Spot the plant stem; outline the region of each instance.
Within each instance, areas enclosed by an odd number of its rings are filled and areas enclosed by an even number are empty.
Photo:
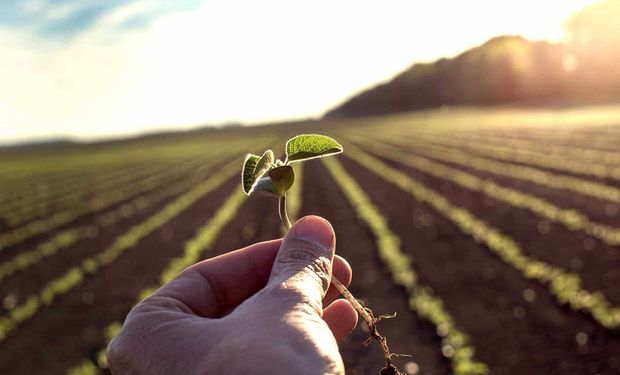
[[[288,230],[292,227],[291,223],[288,217],[286,206],[286,197],[287,196],[283,195],[279,198],[278,206],[278,210],[280,219],[282,223],[286,228]]]
[[[366,323],[371,336],[363,344],[367,345],[374,340],[378,342],[383,350],[384,358],[386,362],[386,367],[381,372],[382,375],[397,375],[401,374],[392,363],[391,359],[392,355],[387,344],[387,339],[379,333],[376,327],[376,323],[383,318],[388,318],[393,316],[382,316],[375,318],[372,311],[368,308],[363,307],[359,302],[342,282],[332,275],[331,283],[338,291],[353,307]],[[279,197],[278,208],[280,219],[285,228],[289,230],[292,226],[287,214],[286,205],[286,197],[283,195]]]

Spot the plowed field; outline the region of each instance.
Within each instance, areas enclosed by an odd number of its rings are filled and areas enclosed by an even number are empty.
[[[377,314],[398,313],[396,318],[379,323],[394,352],[411,355],[394,359],[409,374],[620,374],[620,117],[596,117],[597,109],[550,112],[503,109],[496,111],[458,110],[336,121],[202,131],[103,143],[0,149],[0,374],[94,374],[107,372],[104,349],[133,304],[194,262],[260,241],[281,237],[276,200],[243,196],[239,177],[245,152],[262,153],[267,147],[282,155],[286,137],[308,132],[328,134],[343,143],[345,152],[337,157],[311,161],[297,168],[298,182],[289,198],[292,217],[315,214],[328,218],[337,232],[337,252],[349,260],[354,272],[351,291]],[[383,363],[378,347],[361,345],[368,335],[361,326],[340,345],[348,374],[377,374]]]

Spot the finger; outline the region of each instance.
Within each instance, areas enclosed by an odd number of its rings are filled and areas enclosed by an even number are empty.
[[[350,333],[356,327],[358,320],[358,316],[356,311],[348,301],[344,299],[338,299],[331,303],[329,306],[324,309],[323,318],[332,332],[336,340],[340,341]]]
[[[307,216],[297,221],[289,231],[284,239],[274,262],[268,285],[274,286],[271,290],[287,294],[287,298],[281,298],[282,308],[287,309],[299,309],[310,308],[320,314],[322,310],[322,301],[330,284],[335,246],[335,234],[330,224],[324,219],[317,216]]]
[[[333,261],[333,277],[337,278],[342,283],[346,286],[350,284],[352,277],[352,271],[350,266],[348,262],[343,258],[336,254]],[[325,307],[335,300],[339,295],[340,293],[331,283],[330,286],[323,301],[323,307]]]
[[[160,308],[180,310],[188,313],[192,313],[205,317],[214,318],[229,310],[248,298],[266,285],[275,259],[281,244],[281,239],[259,243],[200,262],[188,268],[171,281],[161,288],[144,302]]]

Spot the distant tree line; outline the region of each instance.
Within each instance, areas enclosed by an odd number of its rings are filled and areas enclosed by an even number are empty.
[[[372,115],[450,105],[465,105],[482,106],[514,103],[535,105],[540,104],[584,103],[616,101],[620,99],[620,39],[620,1],[610,0],[585,9],[575,14],[566,23],[567,38],[564,44],[554,44],[544,41],[529,41],[519,36],[502,36],[494,38],[451,59],[441,59],[433,63],[416,64],[389,81],[359,94],[328,113],[325,117],[332,118]]]

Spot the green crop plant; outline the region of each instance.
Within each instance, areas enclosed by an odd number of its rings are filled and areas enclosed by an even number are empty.
[[[291,229],[291,223],[288,217],[286,203],[286,194],[293,185],[295,180],[295,173],[290,164],[342,153],[344,148],[335,140],[327,136],[316,134],[302,134],[289,139],[286,143],[284,161],[275,158],[272,150],[265,151],[262,156],[248,154],[245,159],[242,172],[242,184],[244,192],[249,196],[257,192],[261,192],[278,198],[278,212],[281,221],[286,230]],[[388,315],[375,318],[370,308],[365,308],[337,278],[332,276],[331,282],[341,295],[347,299],[367,324],[370,336],[365,343],[367,345],[374,340],[378,342],[382,349],[387,366],[380,371],[382,375],[401,374],[393,364],[391,359],[394,354],[390,352],[386,338],[379,333],[376,327],[377,322],[384,318],[393,317]]]
[[[238,162],[234,160],[224,165],[223,172],[214,175],[196,186],[189,191],[181,195],[154,214],[116,238],[112,244],[103,250],[83,260],[80,264],[69,269],[62,275],[50,281],[39,290],[28,297],[8,313],[0,317],[0,342],[4,341],[13,330],[17,329],[19,325],[30,319],[46,306],[52,304],[56,298],[68,292],[81,284],[85,277],[89,275],[95,275],[100,269],[109,265],[135,246],[139,241],[179,215],[190,206],[225,183],[231,177],[234,170],[229,167]]]
[[[464,208],[452,204],[447,198],[404,173],[389,166],[373,156],[350,144],[349,151],[352,155],[353,160],[373,173],[411,195],[418,201],[426,204],[458,227],[460,231],[469,236],[495,254],[503,261],[520,272],[525,278],[535,280],[547,286],[552,294],[560,304],[566,304],[575,310],[580,310],[590,314],[595,321],[607,329],[616,330],[620,327],[620,307],[614,305],[600,292],[590,292],[582,287],[583,283],[581,277],[562,268],[539,260],[525,253],[522,247],[510,237],[504,234],[500,230],[489,225]]]
[[[367,143],[363,145],[375,154],[403,165],[407,165],[423,172],[454,183],[468,189],[482,193],[487,196],[506,203],[518,208],[526,209],[552,222],[558,223],[572,231],[583,231],[588,235],[596,238],[603,242],[613,246],[620,245],[620,229],[603,223],[592,221],[586,214],[573,209],[567,209],[557,206],[551,202],[537,196],[495,183],[492,179],[486,179],[480,178],[475,175],[434,161],[428,158],[411,154],[403,154],[402,150],[386,145]]]
[[[432,145],[416,139],[407,138],[402,134],[376,136],[376,132],[366,134],[373,135],[374,140],[369,142],[368,137],[360,138],[359,132],[346,134],[347,136],[365,146],[371,143],[377,144],[377,140],[384,144],[408,147],[415,147],[416,153],[431,158],[456,164],[497,175],[528,181],[547,188],[572,191],[585,196],[606,200],[615,203],[620,203],[620,189],[614,186],[604,184],[596,181],[548,171],[507,161],[503,162],[476,156],[470,153],[454,148]]]
[[[403,288],[409,296],[409,306],[420,318],[428,321],[435,326],[438,333],[442,338],[442,349],[454,350],[450,358],[454,375],[482,375],[488,373],[488,367],[485,363],[474,360],[475,350],[467,334],[457,328],[455,320],[446,309],[442,300],[437,296],[433,294],[432,289],[418,282],[418,277],[413,268],[411,258],[401,250],[401,241],[397,234],[390,229],[388,220],[371,200],[362,188],[337,160],[324,160],[324,165],[355,211],[360,221],[366,224],[375,238],[378,256],[391,274],[393,282]]]

